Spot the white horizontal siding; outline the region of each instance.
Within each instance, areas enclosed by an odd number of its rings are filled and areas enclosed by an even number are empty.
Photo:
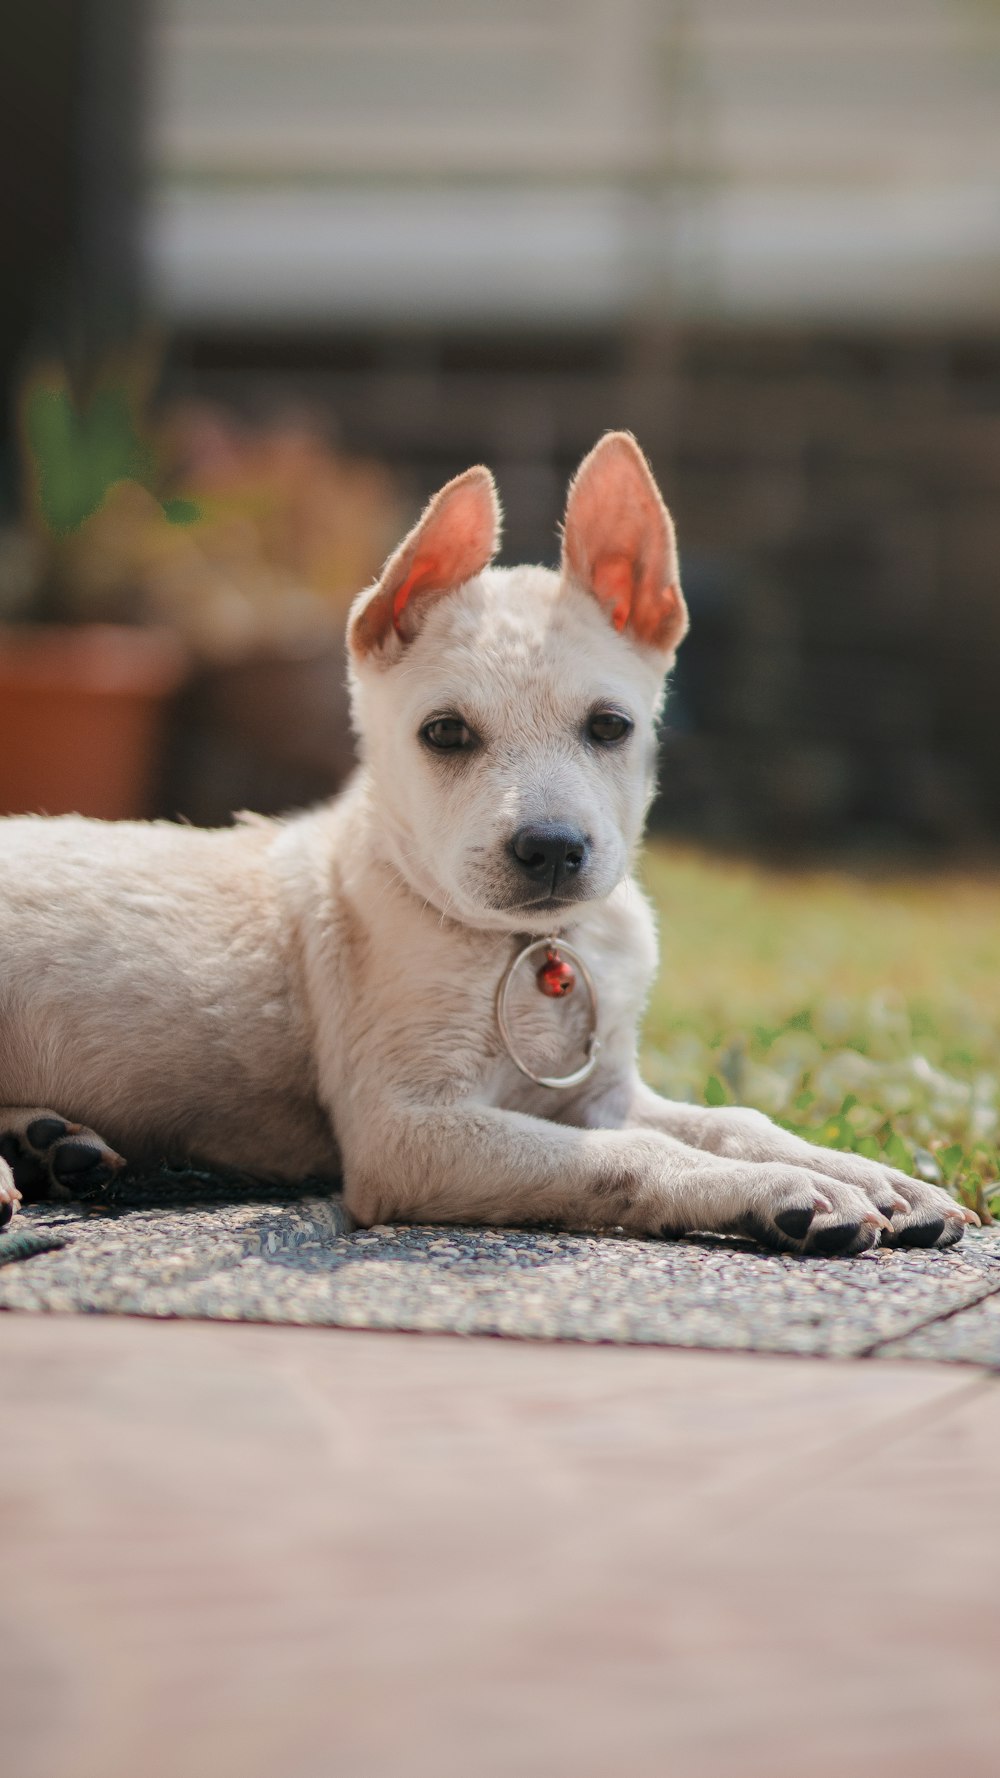
[[[754,0],[515,0],[495,5],[453,0],[164,0],[157,34],[155,103],[150,126],[154,187],[147,238],[150,276],[170,317],[316,322],[319,318],[613,320],[641,303],[722,315],[972,317],[1000,315],[1000,7],[972,0]]]

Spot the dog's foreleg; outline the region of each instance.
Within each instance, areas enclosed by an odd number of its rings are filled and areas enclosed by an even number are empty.
[[[946,1247],[960,1240],[967,1223],[979,1221],[940,1188],[853,1153],[818,1147],[780,1127],[760,1111],[739,1107],[708,1108],[667,1101],[639,1081],[633,1091],[630,1120],[634,1124],[659,1131],[713,1156],[768,1166],[777,1163],[817,1172],[839,1189],[826,1192],[841,1222],[856,1206],[856,1195],[860,1192],[891,1225],[881,1236],[887,1244]],[[824,1239],[831,1220],[820,1217],[810,1230],[809,1247]]]
[[[699,1151],[655,1128],[584,1129],[478,1104],[420,1109],[384,1102],[351,1119],[355,1129],[342,1129],[347,1204],[360,1223],[441,1221],[497,1224],[552,1223],[571,1228],[622,1226],[635,1233],[674,1234],[695,1230],[760,1232],[776,1246],[798,1240],[829,1201],[830,1181],[801,1167],[761,1165]],[[852,1237],[860,1246],[871,1245],[884,1220],[859,1192],[852,1207]]]
[[[11,1175],[18,1196],[69,1198],[92,1191],[107,1183],[126,1163],[92,1130],[46,1108],[0,1107],[0,1158]]]

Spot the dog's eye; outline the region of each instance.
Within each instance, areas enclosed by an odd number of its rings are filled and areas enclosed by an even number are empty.
[[[634,725],[628,717],[617,711],[611,710],[603,710],[593,713],[588,722],[587,733],[591,740],[601,745],[610,745],[623,741],[631,732]]]
[[[445,716],[433,719],[425,724],[421,730],[421,737],[429,747],[439,751],[451,751],[469,748],[474,743],[474,737],[467,726],[459,717]]]

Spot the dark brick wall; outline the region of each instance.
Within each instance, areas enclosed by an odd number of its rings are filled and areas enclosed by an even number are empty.
[[[993,701],[1000,660],[1000,337],[939,334],[825,333],[707,328],[595,334],[317,338],[192,338],[178,343],[173,380],[253,412],[304,398],[326,410],[343,443],[393,463],[418,501],[444,478],[476,460],[489,461],[499,475],[507,513],[505,560],[552,560],[566,477],[606,426],[633,426],[653,460],[678,520],[694,626],[681,658],[665,751],[661,822],[731,840],[786,845],[903,839],[941,846],[976,845],[1000,830],[1000,751],[994,737]]]

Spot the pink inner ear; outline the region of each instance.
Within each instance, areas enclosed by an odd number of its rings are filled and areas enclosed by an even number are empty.
[[[475,514],[460,512],[455,515],[455,528],[449,533],[444,530],[444,521],[436,528],[439,534],[420,539],[423,547],[394,593],[392,599],[392,621],[397,633],[406,640],[405,625],[401,626],[407,607],[413,596],[443,594],[471,579],[479,573],[492,552],[490,540],[484,540],[481,525],[475,524]]]
[[[593,591],[601,604],[607,609],[613,626],[618,633],[623,630],[632,612],[634,593],[632,562],[626,555],[609,555],[595,563],[592,574]]]
[[[393,626],[398,634],[402,635],[400,621],[406,604],[416,587],[422,583],[433,583],[433,564],[419,558],[393,595],[392,610]]]
[[[380,646],[392,631],[404,642],[411,641],[419,629],[423,604],[450,593],[479,574],[491,560],[497,547],[500,515],[491,475],[479,466],[454,479],[432,499],[418,523],[390,559],[379,582],[356,605],[347,631],[352,651],[361,656]]]
[[[631,629],[641,641],[650,646],[667,649],[677,645],[686,627],[686,614],[678,587],[672,583],[664,586],[644,582],[637,589],[629,619]]]
[[[614,629],[620,633],[628,626],[639,640],[650,646],[668,647],[681,619],[679,590],[673,585],[659,587],[655,577],[636,569],[627,555],[606,556],[596,563],[592,575],[593,590],[598,600],[607,611]]]
[[[648,467],[634,440],[629,435],[611,434],[602,439],[582,465],[569,493],[564,533],[564,558],[574,578],[593,593],[619,634],[627,628],[641,643],[667,650],[677,645],[686,627],[686,615],[680,591],[672,576],[676,569],[671,523]]]
[[[472,473],[438,496],[421,523],[415,542],[418,550],[392,595],[392,623],[398,635],[407,640],[404,615],[411,600],[422,595],[440,595],[461,585],[481,572],[496,548],[496,508],[491,482]]]

